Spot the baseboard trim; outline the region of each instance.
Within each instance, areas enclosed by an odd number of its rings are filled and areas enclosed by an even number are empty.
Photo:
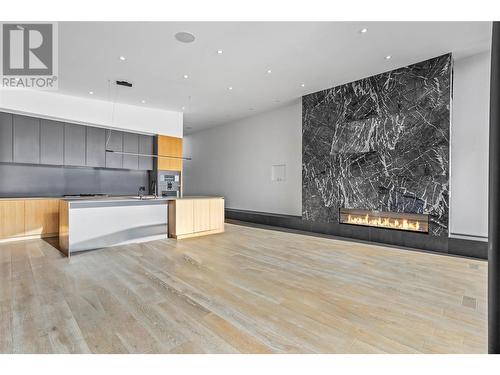
[[[416,249],[438,253],[481,259],[487,259],[488,249],[488,243],[483,241],[443,237],[434,237],[426,234],[397,231],[390,231],[376,228],[337,224],[335,223],[321,223],[304,220],[299,216],[285,215],[278,214],[243,210],[231,209],[226,208],[225,211],[226,218],[239,221],[284,228],[314,233],[324,234],[333,236],[401,247],[401,248]]]
[[[181,235],[170,235],[169,237],[179,240],[188,238],[192,238],[197,237],[209,235],[223,233],[225,229],[221,229],[211,230],[207,231],[190,233]]]
[[[54,237],[58,237],[59,233],[54,233],[52,234],[46,234],[32,235],[26,236],[12,237],[1,239],[0,238],[0,243],[4,243],[21,241],[25,240],[38,239]]]

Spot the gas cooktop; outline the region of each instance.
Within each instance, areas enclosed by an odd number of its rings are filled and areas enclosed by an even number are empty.
[[[107,194],[70,194],[62,196],[66,198],[79,197],[106,197],[109,195]]]

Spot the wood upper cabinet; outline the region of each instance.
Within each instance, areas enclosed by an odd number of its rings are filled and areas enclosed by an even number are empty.
[[[25,202],[22,200],[16,200],[8,201],[0,200],[0,239],[6,239],[10,238],[21,237],[25,235]]]
[[[157,138],[158,164],[158,170],[182,171],[182,159],[169,158],[161,157],[162,156],[172,156],[180,158],[182,157],[183,145],[183,139],[174,137],[164,136],[159,135]]]
[[[34,199],[25,201],[25,236],[42,235],[51,235],[59,233],[59,199]]]

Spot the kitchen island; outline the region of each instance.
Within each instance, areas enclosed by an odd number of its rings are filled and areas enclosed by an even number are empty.
[[[169,237],[180,238],[198,235],[203,235],[224,232],[224,199],[219,197],[196,197],[141,199],[137,197],[95,197],[93,198],[66,198],[60,200],[59,213],[59,248],[67,256],[75,252],[119,245],[165,239]],[[176,228],[182,228],[182,235],[176,235]],[[212,216],[212,226],[216,229],[211,229],[210,222]],[[180,205],[184,210],[177,210]]]

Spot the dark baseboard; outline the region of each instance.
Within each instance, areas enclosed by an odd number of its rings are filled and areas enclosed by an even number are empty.
[[[487,259],[487,250],[488,246],[487,242],[443,237],[436,237],[426,234],[401,231],[334,223],[322,223],[303,220],[300,216],[285,215],[261,212],[231,209],[225,209],[226,218],[239,221],[284,228],[306,232],[316,233],[357,240],[380,243],[399,247],[423,250],[446,254],[476,258],[481,259]]]

